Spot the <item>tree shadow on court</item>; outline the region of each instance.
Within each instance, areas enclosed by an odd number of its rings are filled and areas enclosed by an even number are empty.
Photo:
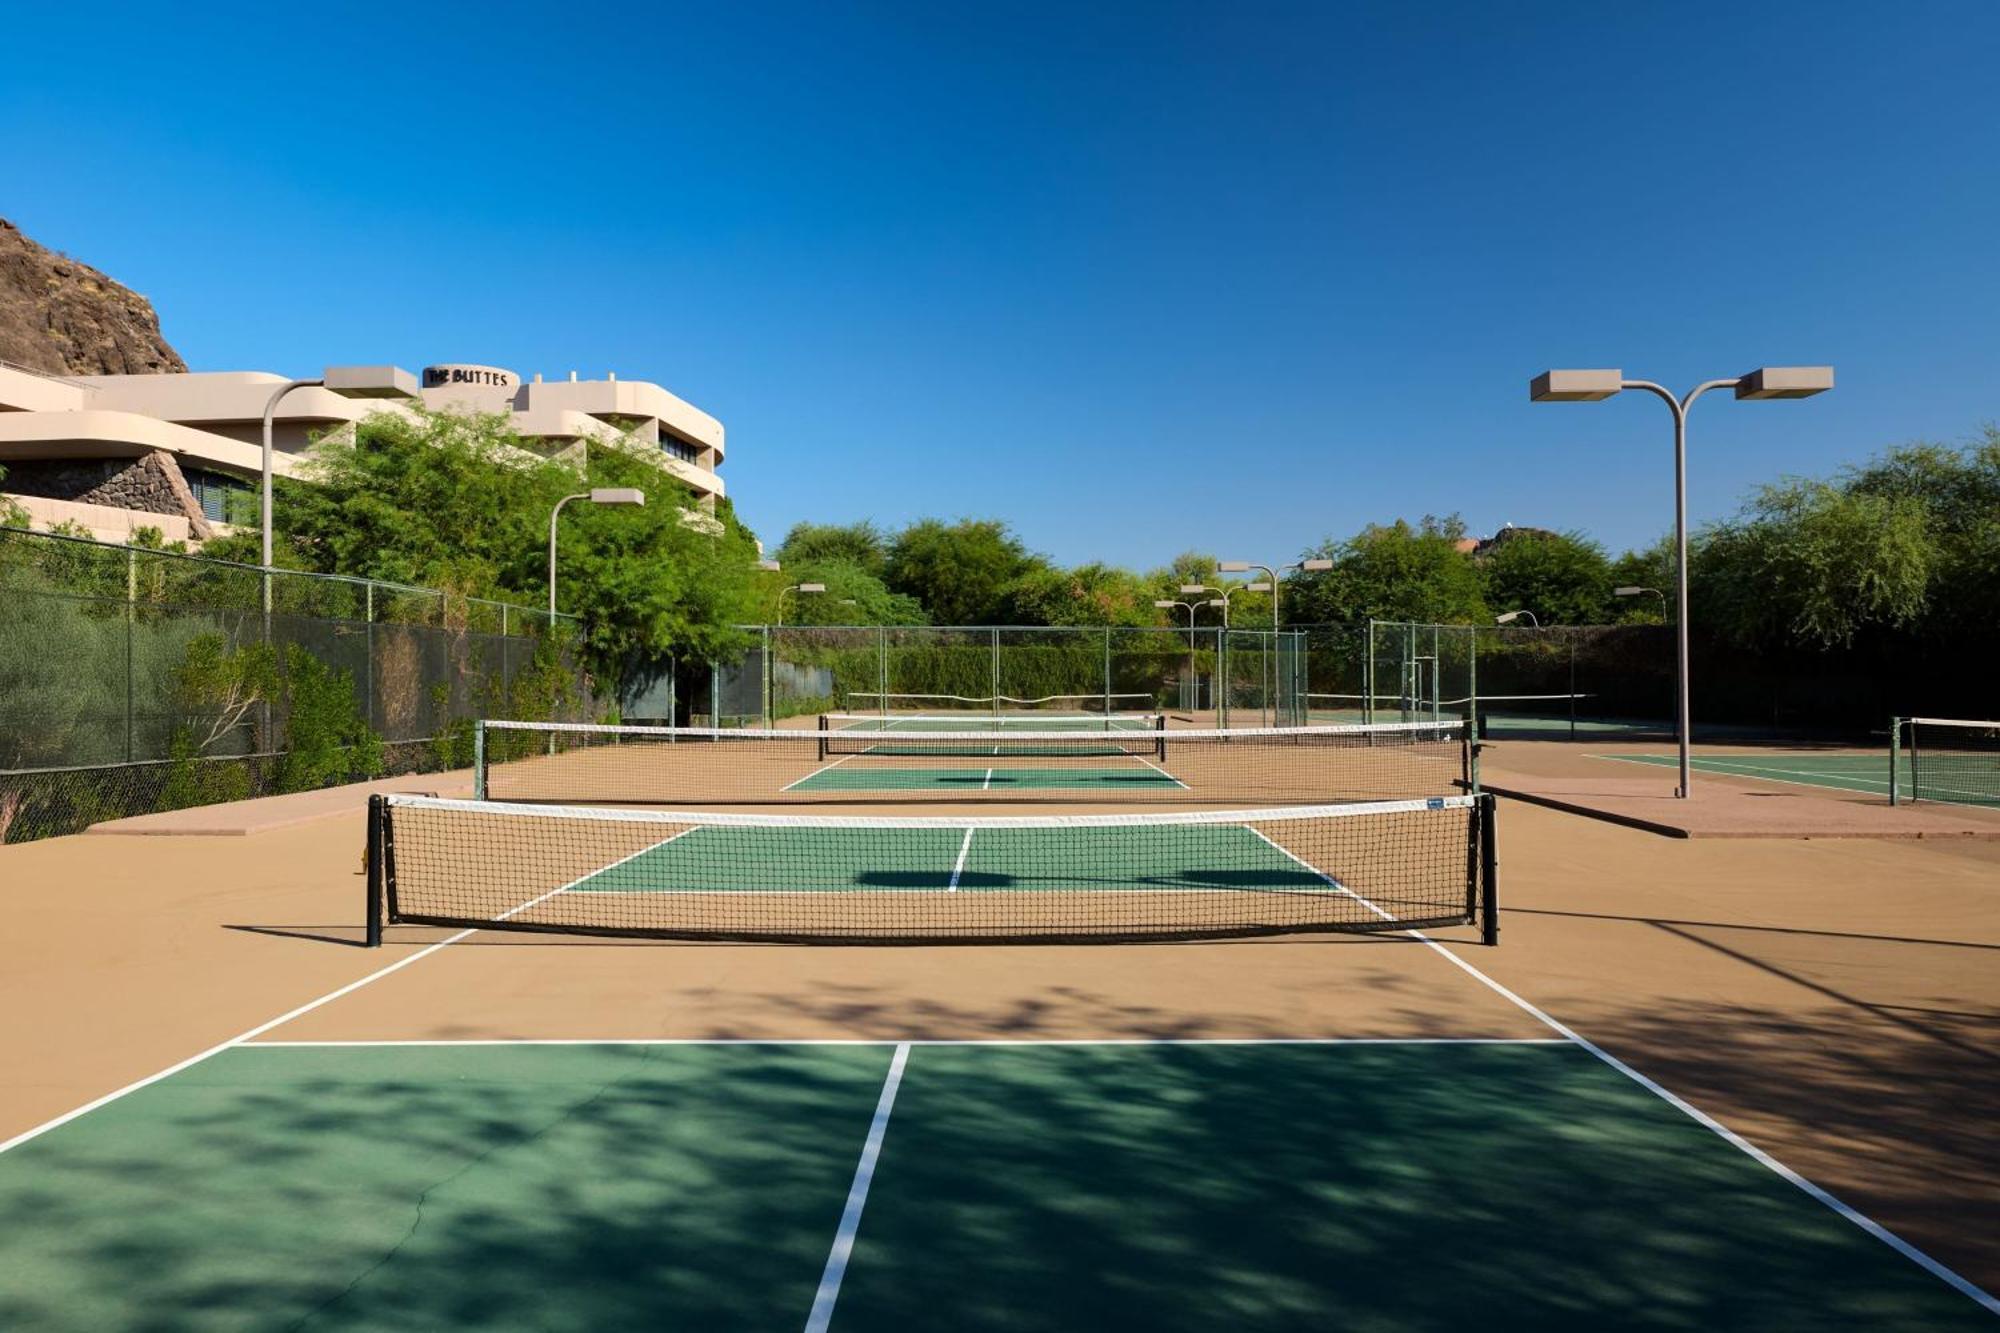
[[[797,1327],[810,1303],[890,1054],[884,1048],[539,1048],[531,1049],[232,1050],[0,1157],[0,1326],[12,1328],[442,1328]]]
[[[1993,1048],[2000,1015],[1970,1011],[1929,1011],[1857,1001],[1784,1010],[1737,1004],[1685,1002],[1650,1011],[1595,1016],[1584,1026],[1592,1039],[1964,1276],[1990,1290],[2000,1288],[2000,1138],[1993,1133],[1992,1112],[2000,1103],[2000,1051]]]
[[[1985,1321],[1974,1306],[1575,1046],[1346,1046],[917,1048],[898,1100],[840,1309],[854,1328],[1051,1329],[1571,1329],[1970,1328]]]

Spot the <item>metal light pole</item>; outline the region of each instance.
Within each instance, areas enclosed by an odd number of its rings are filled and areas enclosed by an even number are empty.
[[[1276,716],[1275,696],[1279,673],[1278,656],[1278,637],[1280,630],[1279,571],[1271,566],[1254,562],[1229,561],[1218,564],[1219,572],[1244,573],[1254,569],[1267,575],[1267,583],[1246,585],[1245,591],[1269,591],[1271,596],[1272,657],[1271,704],[1274,720]],[[1332,569],[1333,561],[1323,558],[1314,558],[1299,561],[1281,568],[1318,572]]]
[[[824,593],[826,589],[824,583],[799,583],[781,589],[779,593],[776,614],[776,626],[783,627],[784,599],[786,594],[795,592],[803,595]]]
[[[1645,595],[1654,595],[1660,599],[1661,612],[1663,621],[1667,614],[1667,597],[1661,589],[1633,585],[1616,587],[1612,591],[1613,596],[1619,598],[1627,598]]]
[[[1669,390],[1651,381],[1624,378],[1621,370],[1549,370],[1530,382],[1530,399],[1534,402],[1600,401],[1629,388],[1654,393],[1667,404],[1674,418],[1675,485],[1676,675],[1679,786],[1675,796],[1684,799],[1691,795],[1691,714],[1686,475],[1686,424],[1688,411],[1696,400],[1713,389],[1732,388],[1738,400],[1766,400],[1810,397],[1834,388],[1834,372],[1831,366],[1763,367],[1736,378],[1706,380],[1678,399]]]
[[[556,589],[557,521],[564,506],[574,500],[585,500],[594,504],[618,506],[644,506],[644,492],[633,488],[594,488],[589,491],[566,496],[557,501],[551,512],[549,527],[548,558],[548,607],[552,627],[557,610]]]
[[[267,401],[262,415],[260,479],[260,559],[263,570],[263,609],[267,614],[272,608],[270,572],[273,560],[274,416],[280,401],[295,388],[322,387],[347,398],[417,398],[417,380],[411,373],[394,366],[373,367],[328,367],[320,378],[290,380],[277,387]]]
[[[1523,609],[1501,614],[1495,618],[1495,625],[1508,625],[1525,616],[1532,627],[1537,629],[1541,628],[1538,619],[1532,611]]]
[[[1195,625],[1196,613],[1195,605],[1189,602],[1169,599],[1157,600],[1153,603],[1156,609],[1184,608],[1188,614],[1188,648],[1187,685],[1182,706],[1190,711],[1195,711],[1198,705],[1198,673],[1196,665]]]

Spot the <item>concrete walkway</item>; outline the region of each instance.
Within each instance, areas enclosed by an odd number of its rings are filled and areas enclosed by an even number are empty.
[[[105,821],[89,827],[87,835],[194,836],[246,836],[338,816],[360,816],[370,795],[377,793],[424,793],[448,796],[470,796],[474,785],[471,768],[375,780],[314,791],[244,800]]]

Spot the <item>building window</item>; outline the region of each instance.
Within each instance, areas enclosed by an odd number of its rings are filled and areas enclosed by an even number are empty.
[[[229,474],[198,468],[183,468],[184,476],[204,516],[212,522],[243,522],[254,509],[253,488],[249,482]]]
[[[700,451],[697,447],[663,431],[660,436],[660,447],[663,452],[692,465],[700,466]]]

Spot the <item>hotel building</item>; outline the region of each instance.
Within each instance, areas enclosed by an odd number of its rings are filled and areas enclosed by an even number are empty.
[[[255,496],[261,464],[262,417],[270,396],[288,377],[266,372],[53,376],[0,364],[0,494],[25,509],[38,529],[72,521],[103,540],[126,541],[137,527],[157,527],[169,541],[201,542],[224,531],[232,492]],[[589,443],[627,442],[692,489],[697,503],[688,520],[703,526],[725,488],[718,472],[725,452],[722,423],[654,383],[619,378],[546,380],[488,366],[443,363],[422,370],[415,397],[425,408],[502,413],[535,454],[580,463]],[[284,395],[273,421],[274,472],[291,477],[315,442],[351,431],[354,423],[376,411],[408,412],[405,400],[349,398],[324,388],[300,387]]]

